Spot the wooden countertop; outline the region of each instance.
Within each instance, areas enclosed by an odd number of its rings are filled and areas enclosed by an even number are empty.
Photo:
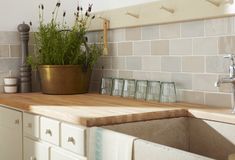
[[[185,103],[176,103],[166,104],[154,102],[149,102],[126,99],[118,97],[107,96],[96,94],[66,95],[47,95],[39,93],[23,93],[18,94],[0,94],[0,104],[18,110],[28,112],[45,116],[67,122],[71,123],[90,127],[123,123],[150,120],[166,118],[172,118],[189,116],[197,118],[212,120],[228,123],[235,124],[235,114],[232,114],[230,109],[210,107],[202,105],[191,104]]]

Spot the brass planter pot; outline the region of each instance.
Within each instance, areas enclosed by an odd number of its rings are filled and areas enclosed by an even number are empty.
[[[83,71],[81,66],[79,65],[42,65],[38,67],[39,71],[41,84],[41,88],[42,92],[46,94],[61,95],[76,94],[87,93],[89,88],[89,84],[91,75],[91,69],[86,70],[88,71]]]

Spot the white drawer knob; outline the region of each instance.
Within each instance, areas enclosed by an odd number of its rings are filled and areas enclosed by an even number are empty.
[[[20,120],[18,118],[16,121],[15,119],[15,124],[19,124],[20,122]]]
[[[70,142],[75,145],[75,139],[72,137],[68,137],[68,140],[66,141]]]
[[[27,127],[30,128],[32,128],[32,123],[28,123]]]
[[[51,136],[52,136],[52,131],[50,129],[46,129],[45,135],[46,134],[47,134]]]

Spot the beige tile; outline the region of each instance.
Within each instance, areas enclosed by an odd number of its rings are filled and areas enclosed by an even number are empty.
[[[181,101],[190,103],[203,104],[204,104],[204,92],[190,91],[182,90],[181,93]]]
[[[118,52],[118,44],[116,43],[109,43],[108,46],[108,52],[109,54],[107,55],[112,56],[117,56]]]
[[[145,26],[141,28],[142,38],[142,40],[154,40],[159,38],[159,26],[155,25],[151,25],[153,26]]]
[[[196,55],[216,55],[218,52],[218,38],[214,37],[216,38],[211,37],[213,38],[197,38],[193,40],[193,54]]]
[[[205,31],[206,35],[210,35],[208,36],[215,35],[223,35],[230,34],[232,30],[232,22],[231,18],[227,17],[223,18],[214,19],[206,20],[205,23]]]
[[[217,75],[199,74],[196,74],[194,75],[193,76],[193,90],[204,91],[217,91],[218,89],[218,88],[214,86],[215,82],[217,81],[218,77]]]
[[[161,63],[162,63],[161,65],[161,69],[162,71],[171,72],[181,72],[181,57],[175,57],[165,56],[160,60],[162,60]]]
[[[170,55],[192,55],[192,39],[183,39],[179,40],[171,40],[170,43]]]
[[[161,69],[161,59],[160,57],[156,57],[150,56],[152,57],[142,57],[142,70],[147,71],[160,71]]]
[[[160,38],[166,39],[173,38],[179,38],[180,36],[180,23],[174,23],[170,24],[160,25]]]
[[[19,34],[18,32],[8,31],[0,31],[0,44],[20,44]]]
[[[220,85],[219,90],[220,92],[231,93],[233,92],[233,84],[231,83],[224,83]],[[226,74],[222,75],[219,75],[219,78],[222,78],[226,77],[226,78],[230,76],[228,74],[224,75]]]
[[[3,58],[5,59],[0,59],[0,64],[1,72],[9,72],[11,70],[18,70],[20,65],[20,58]]]
[[[223,56],[207,56],[206,59],[206,72],[209,73],[227,73],[229,72],[230,60],[228,59],[224,59]]]
[[[172,81],[171,78],[171,73],[161,72],[151,72],[151,79],[149,80],[154,80],[164,82],[171,82]]]
[[[133,46],[132,42],[124,42],[122,43],[118,43],[118,54],[119,56],[132,55],[133,53]]]
[[[228,36],[224,37],[220,37],[219,40],[219,54],[225,54],[234,53],[235,51],[235,36]]]
[[[126,31],[126,40],[141,40],[141,28],[139,27],[135,27],[137,28],[127,28]]]
[[[139,42],[134,42],[134,49],[133,54],[136,55],[150,55],[151,53],[151,49],[150,45],[151,45],[150,41],[141,41]]]
[[[121,70],[125,69],[125,57],[113,57],[112,60],[112,69],[117,69]]]
[[[126,69],[131,70],[141,70],[142,68],[142,61],[141,57],[127,57],[126,60]]]
[[[205,93],[205,104],[207,105],[221,107],[226,107],[231,108],[232,106],[232,94],[227,94],[223,93],[225,94],[219,93]]]
[[[204,22],[203,20],[201,21],[195,21],[189,22],[185,22],[181,24],[181,36],[184,37],[197,37],[204,36]]]
[[[9,45],[0,45],[0,57],[9,57]]]
[[[112,29],[114,30],[110,30],[108,33],[109,42],[120,42],[125,41],[125,29]]]
[[[182,71],[185,72],[203,73],[205,69],[204,70],[205,66],[205,61],[203,56],[186,56],[182,57]]]
[[[123,70],[119,71],[119,76],[120,78],[131,79],[133,78],[133,72],[131,71],[121,71]]]
[[[172,73],[172,81],[175,82],[176,88],[179,89],[192,89],[192,74],[178,73]]]
[[[21,57],[21,50],[20,45],[10,45],[10,53],[11,57]]]
[[[152,41],[151,44],[151,54],[154,55],[169,55],[169,41],[167,40],[155,40],[157,41]]]

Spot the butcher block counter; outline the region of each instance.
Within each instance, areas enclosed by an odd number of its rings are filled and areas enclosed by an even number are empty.
[[[90,93],[77,95],[47,95],[39,93],[21,93],[19,94],[0,94],[0,104],[17,110],[41,115],[52,118],[71,123],[90,127],[133,122],[143,121],[167,118],[188,117],[188,116],[198,118],[211,120],[234,124],[235,124],[235,114],[231,114],[231,109],[212,107],[201,105],[185,103],[172,103],[170,104],[164,103],[139,101],[131,99],[127,99]]]

